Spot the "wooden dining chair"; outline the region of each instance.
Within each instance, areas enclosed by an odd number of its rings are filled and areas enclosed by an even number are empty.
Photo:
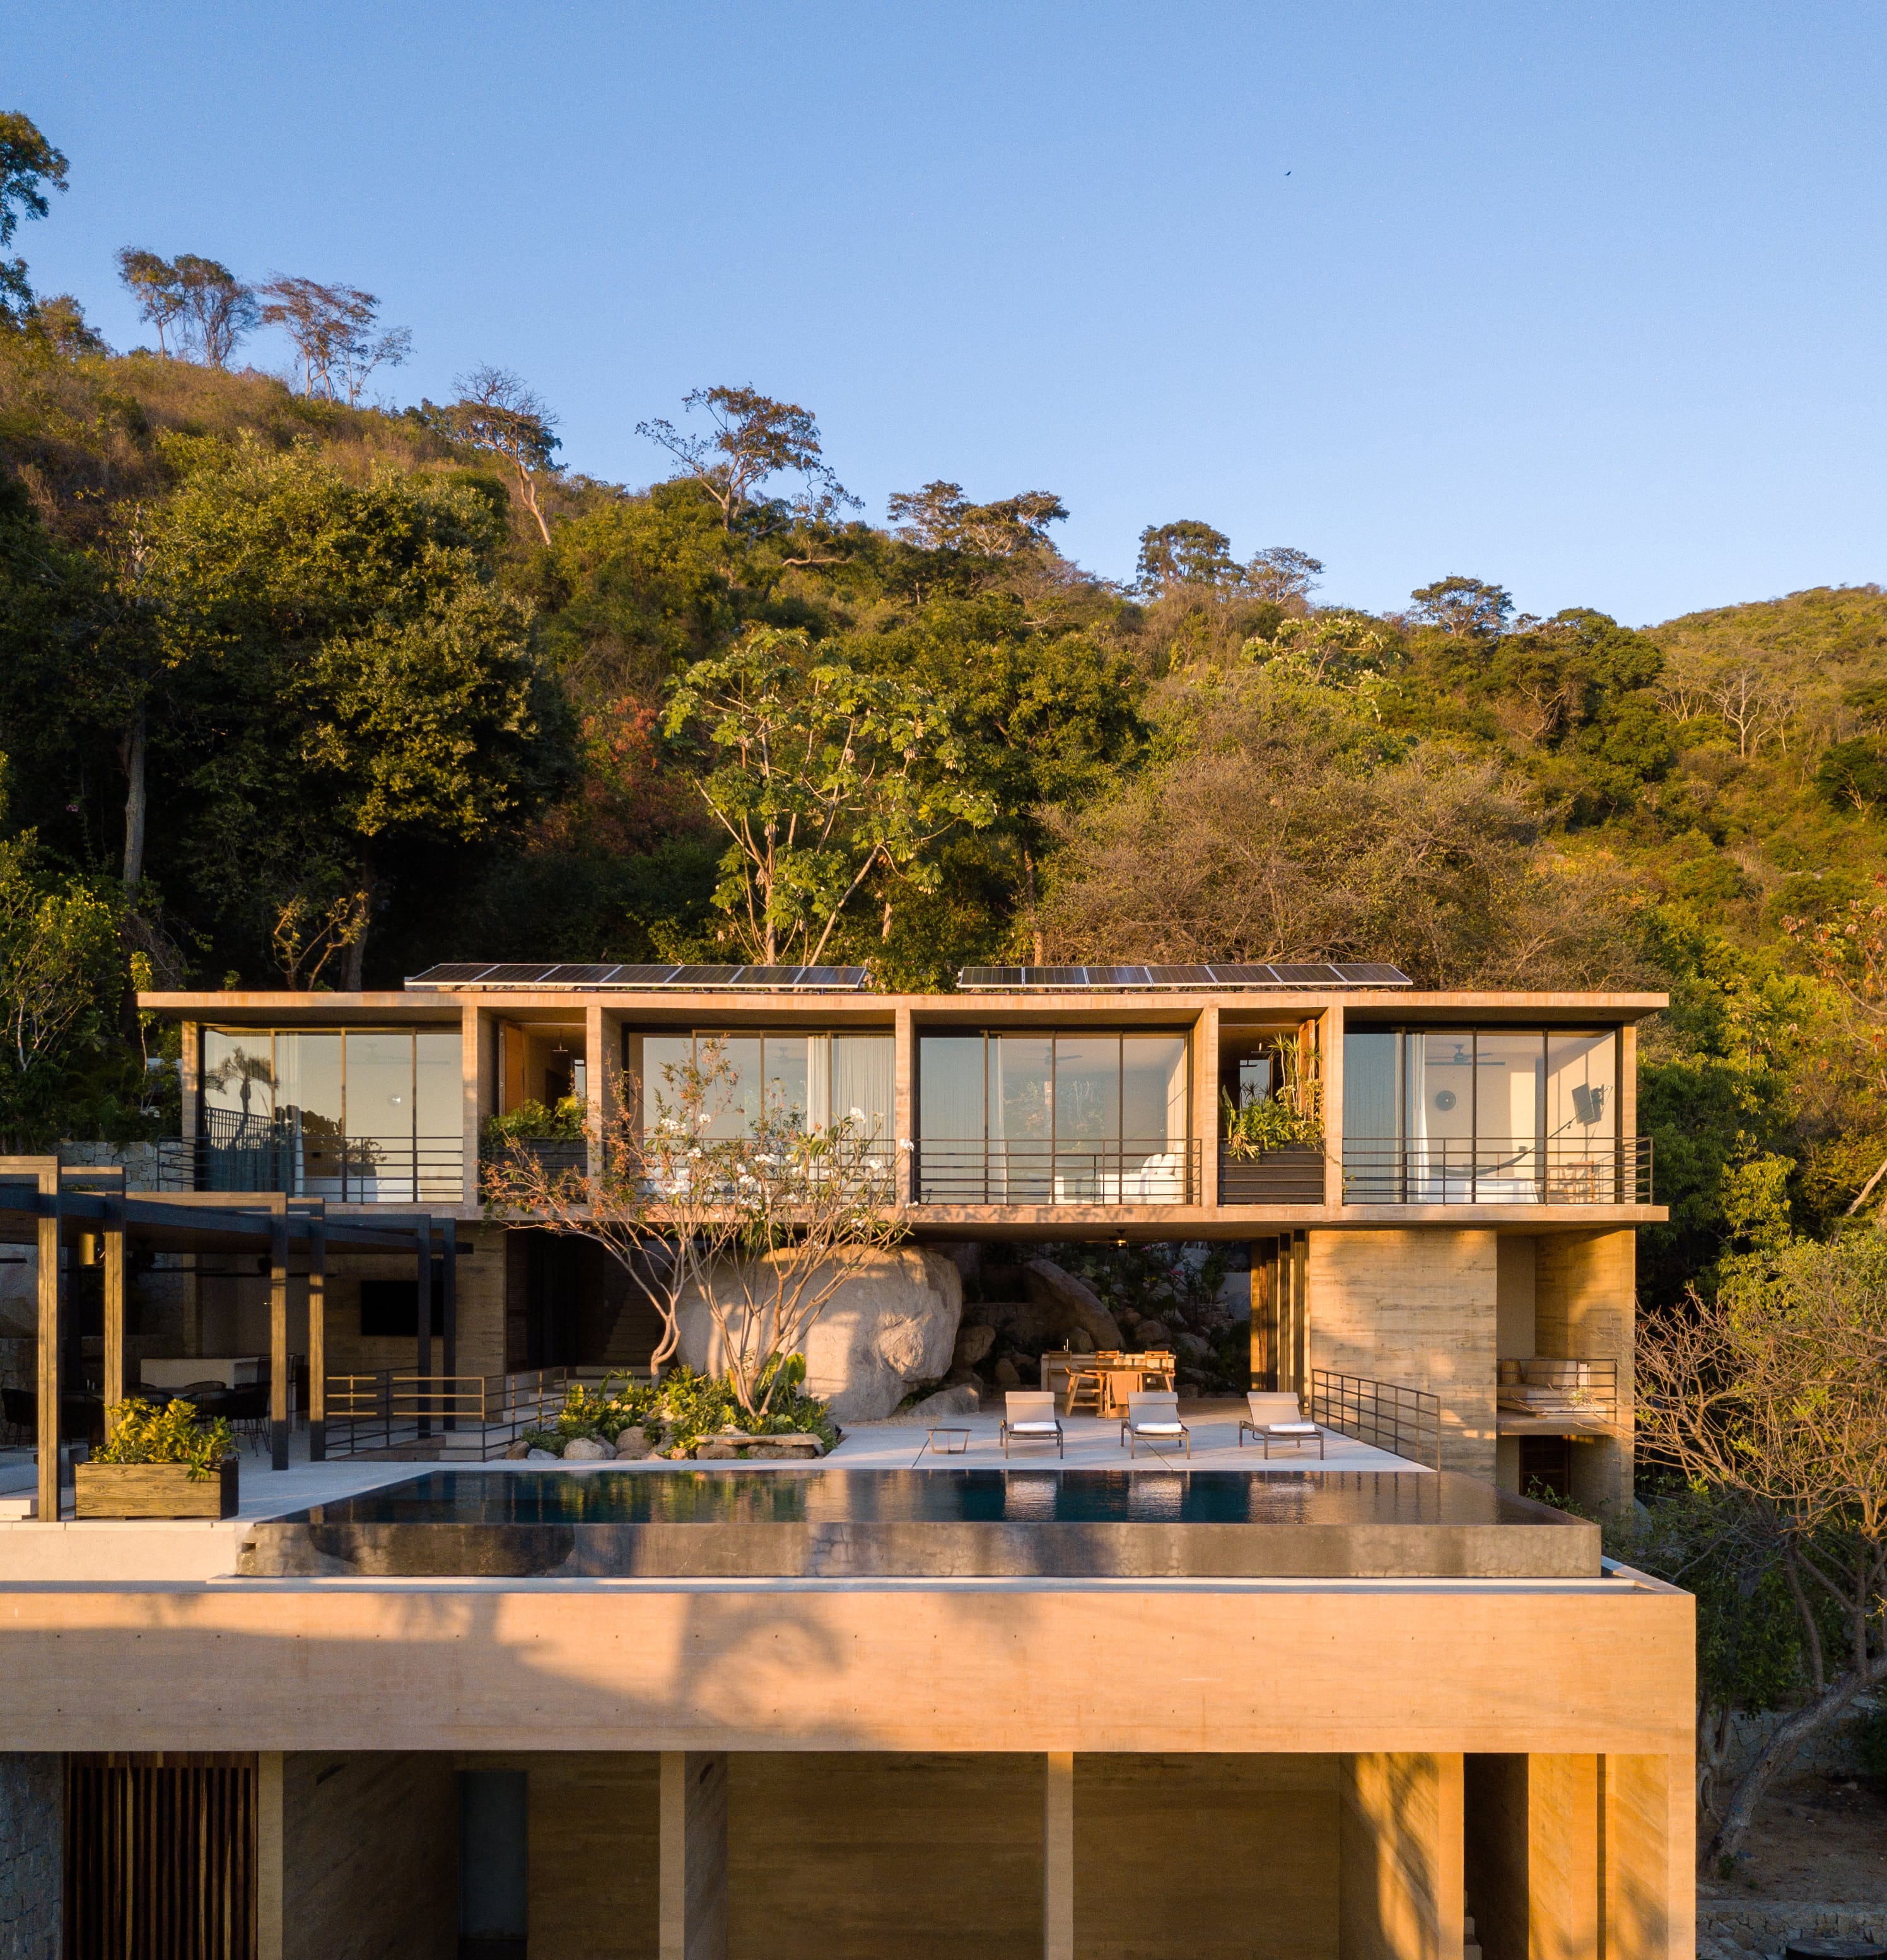
[[[1099,1370],[1084,1369],[1070,1371],[1067,1377],[1068,1386],[1068,1414],[1089,1414],[1099,1417],[1105,1413],[1105,1376]]]

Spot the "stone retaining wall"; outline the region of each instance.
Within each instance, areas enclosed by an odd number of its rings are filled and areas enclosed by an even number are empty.
[[[63,1759],[56,1754],[0,1753],[0,1955],[5,1960],[57,1960],[61,1950],[63,1839]]]
[[[1736,1899],[1700,1898],[1698,1903],[1698,1952],[1700,1960],[1741,1960],[1741,1955],[1779,1955],[1788,1939],[1804,1935],[1887,1940],[1887,1904],[1741,1901]]]

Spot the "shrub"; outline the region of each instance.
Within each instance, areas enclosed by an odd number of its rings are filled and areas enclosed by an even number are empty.
[[[756,1417],[743,1408],[734,1387],[725,1377],[703,1375],[682,1366],[665,1373],[659,1386],[607,1379],[596,1389],[572,1383],[555,1426],[525,1431],[522,1440],[530,1446],[558,1452],[571,1440],[585,1437],[616,1443],[624,1430],[639,1425],[652,1443],[665,1441],[669,1455],[692,1456],[701,1441],[734,1429],[756,1437],[803,1433],[818,1435],[830,1449],[838,1435],[826,1403],[803,1393],[804,1357],[794,1354],[776,1363],[779,1382],[765,1415]]]
[[[581,1141],[586,1133],[584,1105],[574,1096],[566,1096],[552,1107],[529,1098],[505,1114],[488,1118],[482,1127],[482,1138],[488,1145],[497,1147],[520,1141]]]
[[[138,1398],[116,1405],[111,1439],[92,1452],[91,1461],[107,1464],[184,1464],[192,1479],[200,1481],[216,1474],[224,1460],[234,1452],[229,1424],[221,1418],[204,1421],[192,1403],[179,1398],[162,1408]]]

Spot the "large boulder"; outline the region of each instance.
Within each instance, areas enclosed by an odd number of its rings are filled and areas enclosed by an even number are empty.
[[[807,1392],[827,1402],[835,1420],[842,1424],[879,1421],[892,1414],[915,1382],[940,1379],[950,1370],[962,1314],[962,1277],[954,1262],[930,1250],[908,1247],[864,1254],[848,1262],[846,1277],[804,1339]],[[679,1306],[680,1359],[699,1372],[720,1373],[726,1363],[706,1300],[692,1289]]]
[[[1055,1330],[1064,1335],[1078,1328],[1090,1335],[1091,1346],[1096,1350],[1120,1350],[1124,1345],[1121,1329],[1095,1292],[1087,1284],[1046,1258],[1029,1260],[1024,1268],[1025,1282],[1031,1303],[1053,1312],[1066,1324]]]

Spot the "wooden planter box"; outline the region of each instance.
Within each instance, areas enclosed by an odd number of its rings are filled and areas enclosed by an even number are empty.
[[[236,1516],[238,1507],[238,1459],[233,1456],[224,1459],[218,1475],[194,1480],[185,1465],[80,1463],[75,1467],[76,1515],[79,1519],[227,1519]]]
[[[1321,1149],[1309,1146],[1289,1146],[1265,1152],[1254,1158],[1236,1158],[1222,1143],[1220,1152],[1220,1202],[1223,1206],[1289,1203],[1322,1204],[1325,1196],[1325,1157]]]

